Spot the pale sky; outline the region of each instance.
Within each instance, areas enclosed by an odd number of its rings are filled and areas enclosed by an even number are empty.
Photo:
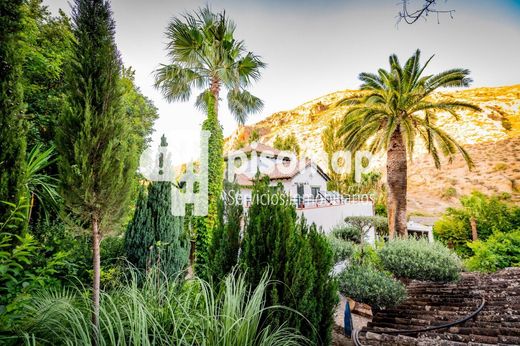
[[[396,53],[403,61],[418,48],[422,50],[423,58],[436,54],[427,71],[434,73],[453,67],[470,68],[474,80],[473,87],[520,84],[520,0],[439,0],[439,8],[456,10],[453,20],[446,16],[441,16],[439,25],[433,16],[425,22],[421,20],[411,26],[403,23],[396,27],[396,16],[400,8],[398,0],[231,0],[202,1],[174,0],[113,0],[112,5],[117,27],[116,41],[126,66],[132,66],[136,71],[136,83],[144,94],[152,99],[159,110],[160,118],[157,122],[155,137],[165,132],[179,141],[196,138],[205,115],[192,106],[194,101],[167,103],[153,86],[153,72],[159,64],[167,62],[165,29],[171,18],[209,3],[215,11],[225,10],[237,25],[236,36],[245,41],[248,49],[261,56],[268,65],[262,72],[262,79],[249,90],[265,102],[264,110],[250,117],[248,123],[254,123],[278,111],[291,109],[307,101],[337,90],[357,88],[360,84],[357,77],[360,72],[376,72],[379,67],[387,68],[389,54]],[[219,115],[226,136],[236,128],[236,123],[223,103]],[[70,14],[70,7],[67,0],[43,0],[55,14],[60,7]],[[193,155],[192,145],[183,150],[183,155]],[[411,6],[422,1],[412,0]]]

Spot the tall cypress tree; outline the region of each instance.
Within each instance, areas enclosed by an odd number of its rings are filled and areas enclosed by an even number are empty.
[[[184,232],[183,217],[173,216],[171,212],[171,194],[172,184],[168,182],[154,182],[148,186],[148,194],[141,193],[138,200],[134,216],[127,229],[125,236],[125,246],[128,260],[138,268],[142,270],[148,270],[151,266],[155,266],[168,275],[175,275],[186,268],[189,254],[188,237]]]
[[[168,275],[175,275],[180,271],[185,269],[188,261],[189,252],[188,239],[184,232],[183,221],[183,217],[173,216],[171,210],[171,194],[172,184],[169,182],[155,182],[150,185],[148,191],[148,207],[152,219],[150,224],[152,228],[149,231],[154,234],[155,241],[150,250],[150,258],[149,265],[155,265]]]
[[[132,221],[128,225],[125,234],[125,248],[127,260],[135,266],[136,268],[144,271],[146,269],[149,253],[150,246],[152,246],[155,240],[154,233],[150,231],[152,218],[151,215],[151,211],[148,207],[148,200],[146,190],[146,188],[141,187],[137,201]]]
[[[21,19],[22,15],[21,10],[22,0],[0,0],[0,122],[0,200],[9,202],[17,203],[22,191],[22,178],[24,174],[25,150],[26,150],[25,131],[22,118],[24,111],[22,82],[21,81],[23,56],[21,56],[19,37],[22,28]],[[0,209],[0,221],[4,218],[7,212],[2,205]]]
[[[326,345],[330,344],[332,318],[338,298],[335,280],[330,275],[333,265],[332,252],[323,234],[319,233],[315,225],[308,226],[304,220],[297,221],[295,209],[286,196],[270,188],[268,178],[255,183],[251,205],[248,215],[248,220],[242,244],[242,252],[240,256],[240,265],[252,287],[257,285],[263,273],[269,270],[273,283],[265,295],[268,305],[281,305],[289,307],[301,313],[305,319],[289,310],[280,310],[269,313],[266,317],[271,324],[278,325],[285,323],[289,326],[296,329],[316,345]]]
[[[137,167],[138,151],[132,139],[129,119],[122,107],[120,87],[121,63],[115,40],[115,27],[109,2],[102,0],[75,0],[72,13],[73,30],[75,38],[70,66],[66,74],[68,86],[68,106],[59,122],[60,126],[56,142],[56,146],[60,156],[59,164],[63,196],[68,208],[92,228],[93,264],[93,322],[95,327],[99,329],[100,263],[100,244],[102,233],[118,223],[127,204],[133,177]]]

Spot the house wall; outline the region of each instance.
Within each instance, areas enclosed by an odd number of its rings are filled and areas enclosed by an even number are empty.
[[[301,216],[302,215],[307,219],[308,223],[315,223],[317,226],[322,228],[325,233],[330,232],[333,227],[343,222],[346,217],[351,216],[372,216],[374,215],[372,202],[354,202],[339,205],[325,206],[311,208],[297,209],[297,214]],[[375,240],[375,233],[372,229],[367,236],[367,242],[373,244]]]
[[[327,191],[327,182],[323,176],[319,174],[314,166],[309,166],[291,179],[291,180],[284,182],[284,188],[292,197],[297,196],[297,183],[304,183],[304,196],[311,196],[311,187],[319,187],[321,192]]]

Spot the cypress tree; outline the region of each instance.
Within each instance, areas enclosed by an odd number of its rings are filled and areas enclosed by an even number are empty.
[[[136,206],[132,220],[128,225],[125,234],[125,248],[127,260],[137,268],[143,271],[146,269],[150,247],[154,242],[154,233],[150,231],[151,229],[151,212],[147,204],[148,199],[147,197],[146,188],[141,187],[137,201]]]
[[[213,232],[211,243],[209,250],[208,276],[212,281],[217,283],[223,280],[227,274],[231,272],[238,262],[238,257],[240,246],[240,236],[243,214],[243,207],[241,201],[236,199],[240,191],[236,185],[226,184],[225,191],[226,198],[220,199],[218,205],[218,222]]]
[[[183,218],[171,215],[171,194],[172,184],[168,182],[154,182],[148,186],[148,193],[141,192],[137,204],[133,219],[129,224],[125,236],[125,248],[128,260],[137,268],[144,271],[155,265],[167,275],[174,275],[185,269],[188,261],[188,240],[183,227]]]
[[[311,251],[311,256],[316,275],[313,284],[312,296],[317,303],[314,308],[316,319],[314,323],[317,330],[318,337],[317,344],[322,345],[330,345],[332,329],[334,321],[334,314],[336,306],[339,302],[337,281],[332,276],[332,270],[335,264],[332,250],[329,243],[323,233],[319,232],[315,224],[313,224],[308,228],[307,237]]]
[[[273,191],[269,184],[269,179],[265,178],[256,182],[253,188],[252,203],[248,213],[248,219],[245,231],[240,258],[240,267],[245,273],[249,284],[254,287],[258,283],[264,271],[269,270],[273,282],[266,294],[267,304],[287,306],[301,313],[305,318],[287,309],[269,313],[266,317],[269,323],[280,325],[284,323],[297,330],[317,345],[325,345],[329,344],[334,309],[338,299],[335,280],[330,276],[333,265],[332,252],[323,234],[319,233],[315,225],[307,225],[304,219],[297,220],[295,209],[286,196],[278,191]]]
[[[22,0],[0,0],[0,122],[0,201],[5,201],[17,204],[22,192],[22,179],[24,175],[26,142],[24,125],[22,120],[24,111],[22,80],[21,82],[23,55],[22,57],[19,41],[22,28],[21,20],[22,14],[21,10]],[[4,219],[8,211],[2,206],[0,210],[0,220]]]
[[[172,184],[169,182],[153,182],[148,189],[148,198],[147,207],[151,216],[150,229],[141,229],[140,232],[148,232],[154,235],[154,242],[150,248],[149,261],[149,266],[155,265],[162,270],[165,274],[170,276],[176,274],[180,271],[185,269],[188,262],[189,251],[188,240],[184,232],[183,217],[173,216],[171,212],[171,194]]]
[[[60,157],[59,166],[62,185],[62,194],[68,208],[92,228],[93,274],[93,321],[96,331],[99,327],[100,267],[100,243],[103,232],[118,224],[127,204],[132,182],[137,166],[139,152],[132,138],[129,119],[122,107],[120,87],[121,63],[115,40],[115,27],[109,2],[101,0],[75,0],[72,13],[73,32],[75,37],[70,65],[66,73],[68,96],[68,105],[60,120],[56,144]]]

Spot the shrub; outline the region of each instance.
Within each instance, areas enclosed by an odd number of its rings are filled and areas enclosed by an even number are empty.
[[[379,250],[379,254],[382,266],[399,278],[445,282],[454,281],[458,279],[461,268],[461,262],[457,255],[441,244],[437,242],[430,243],[424,239],[397,239],[388,242]]]
[[[354,252],[355,248],[355,244],[349,241],[343,240],[333,236],[326,237],[327,238],[333,253],[334,262],[337,263],[351,258]]]
[[[272,189],[269,185],[269,179],[267,178],[256,182],[253,188],[253,202],[248,212],[248,220],[244,233],[239,263],[251,287],[255,287],[268,269],[271,279],[275,282],[268,288],[266,296],[268,305],[284,305],[304,315],[307,321],[302,320],[294,311],[278,311],[265,316],[266,320],[275,325],[286,325],[297,330],[315,345],[327,344],[330,340],[333,315],[338,298],[336,283],[331,273],[334,265],[333,253],[323,234],[319,232],[314,224],[309,226],[303,219],[298,222],[294,205],[288,202],[288,197],[280,192],[280,189]],[[275,201],[279,203],[264,203],[268,195],[267,201]]]
[[[241,202],[232,198],[225,198],[219,201],[218,210],[218,219],[217,224],[213,232],[210,246],[208,250],[209,255],[207,268],[208,272],[208,278],[213,282],[219,282],[227,276],[237,264],[240,245],[240,235],[243,216],[244,212]],[[236,185],[228,184],[225,184],[225,195],[239,196],[240,191]]]
[[[352,260],[353,264],[365,266],[370,266],[376,269],[382,269],[381,261],[377,252],[375,248],[372,245],[367,244],[363,245],[355,246],[352,256]]]
[[[339,278],[340,284],[340,292],[346,296],[358,302],[367,304],[376,309],[389,308],[400,304],[406,297],[406,290],[404,285],[400,282],[391,277],[388,273],[382,272],[370,266],[363,266],[353,265],[342,272]]]
[[[477,231],[479,240],[486,240],[495,231],[507,233],[512,230],[520,228],[520,207],[512,205],[505,200],[503,195],[487,196],[478,192],[473,192],[472,195],[460,197],[462,208],[448,208],[446,212],[440,220],[435,223],[434,228],[434,235],[445,244],[449,246],[453,246],[458,254],[465,256],[473,254],[466,243],[472,239],[470,220],[473,218],[476,222]]]
[[[473,250],[474,255],[465,262],[468,269],[473,270],[487,272],[492,272],[504,268],[512,266],[520,266],[520,230],[516,230],[516,231],[509,233],[496,232],[485,241],[479,241],[467,244]]]
[[[471,230],[469,226],[469,221],[467,223],[460,218],[453,215],[444,214],[434,225],[433,230],[435,237],[448,247],[453,248],[458,255],[464,257],[468,257],[471,253],[471,251],[467,245],[467,241],[471,238]]]
[[[336,238],[339,239],[356,243],[360,243],[361,242],[361,238],[362,232],[359,228],[344,224],[342,225],[338,225],[333,228],[331,232],[331,235]]]
[[[36,290],[44,288],[57,287],[61,284],[56,275],[64,265],[69,254],[61,251],[56,253],[51,258],[45,258],[41,254],[45,252],[45,248],[33,238],[33,236],[27,233],[22,236],[16,235],[9,233],[0,233],[0,331],[8,327],[17,320],[23,317],[26,302],[30,300],[31,296]]]

